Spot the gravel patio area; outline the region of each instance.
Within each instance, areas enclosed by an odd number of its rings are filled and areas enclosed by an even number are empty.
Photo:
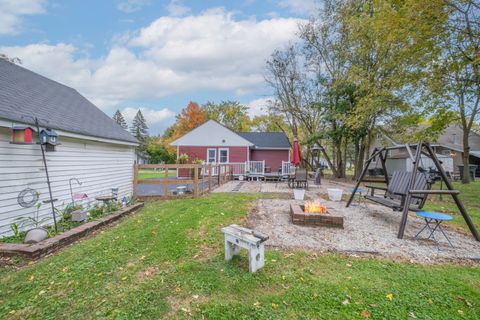
[[[247,226],[270,236],[266,244],[275,247],[308,249],[322,252],[329,251],[342,252],[354,254],[371,254],[390,258],[407,260],[424,263],[434,263],[463,260],[480,261],[480,244],[469,234],[465,234],[444,226],[446,232],[455,248],[449,247],[442,235],[438,234],[441,245],[438,251],[432,240],[412,239],[422,225],[424,220],[415,216],[409,216],[404,239],[398,239],[397,235],[401,214],[384,207],[370,203],[366,205],[358,205],[345,208],[345,201],[337,202],[326,200],[327,188],[332,187],[347,189],[348,185],[334,184],[324,181],[321,186],[311,185],[306,194],[309,199],[321,199],[321,203],[332,209],[336,215],[344,215],[344,229],[302,226],[292,224],[290,216],[290,203],[304,204],[302,201],[283,199],[259,199],[248,217]],[[284,183],[244,182],[232,181],[216,189],[215,192],[293,192]],[[423,231],[422,236],[427,236],[427,232]]]

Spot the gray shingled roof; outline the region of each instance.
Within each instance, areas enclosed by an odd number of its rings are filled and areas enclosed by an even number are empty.
[[[290,143],[285,133],[281,132],[238,132],[237,134],[254,144],[256,148],[283,148],[287,149],[291,147]]]
[[[0,118],[23,123],[33,124],[32,117],[37,117],[41,125],[60,130],[97,137],[136,143],[136,139],[108,116],[75,90],[71,88],[4,60],[0,58]]]

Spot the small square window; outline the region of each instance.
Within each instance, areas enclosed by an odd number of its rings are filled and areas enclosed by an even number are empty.
[[[219,162],[222,163],[228,163],[229,161],[229,150],[227,149],[220,149],[219,152]]]

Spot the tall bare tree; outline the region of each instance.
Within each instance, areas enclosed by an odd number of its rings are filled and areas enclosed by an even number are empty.
[[[284,50],[276,50],[267,62],[267,70],[266,81],[270,84],[274,91],[275,100],[273,103],[271,110],[283,116],[288,124],[294,136],[298,137],[303,133],[303,140],[309,138],[322,130],[322,120],[321,110],[315,107],[318,96],[318,91],[315,87],[315,83],[310,80],[304,67],[299,46],[292,46]],[[329,155],[319,141],[323,155],[331,168],[335,171],[335,167],[330,159]],[[306,165],[309,162],[307,157]]]
[[[463,130],[463,159],[464,171],[462,179],[463,183],[470,183],[469,166],[469,154],[471,149],[469,141],[469,138],[475,123],[480,117],[480,0],[445,0],[450,10],[450,14],[444,39],[444,54],[443,58],[438,65],[442,72],[444,83],[443,89],[448,103],[455,107],[458,112],[460,123]]]

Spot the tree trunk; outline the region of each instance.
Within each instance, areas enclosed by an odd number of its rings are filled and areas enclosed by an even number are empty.
[[[364,164],[365,156],[367,148],[366,141],[368,139],[363,138],[360,143],[359,153],[357,161],[358,169],[354,178],[354,179],[358,179],[360,175],[364,168]]]
[[[464,168],[463,172],[462,183],[465,184],[469,184],[470,182],[470,178],[469,157],[470,148],[469,143],[469,130],[467,130],[464,126],[463,131],[463,148],[464,150],[462,156]]]
[[[327,162],[328,165],[331,169],[333,173],[333,176],[335,176],[337,175],[337,171],[325,149],[321,144],[320,141],[317,141],[317,145],[318,144],[323,156]]]
[[[339,178],[344,178],[344,166],[342,152],[342,140],[340,139],[336,141],[334,141],[334,145],[336,157],[336,165],[337,173],[336,177]]]
[[[347,158],[348,140],[346,137],[344,141],[343,160],[343,164],[344,162],[343,169],[343,177],[347,178],[346,177],[347,163]]]
[[[354,143],[354,149],[355,147],[354,154],[354,173],[353,178],[355,179],[360,174],[358,173],[359,167],[360,149],[360,140],[356,139]]]

